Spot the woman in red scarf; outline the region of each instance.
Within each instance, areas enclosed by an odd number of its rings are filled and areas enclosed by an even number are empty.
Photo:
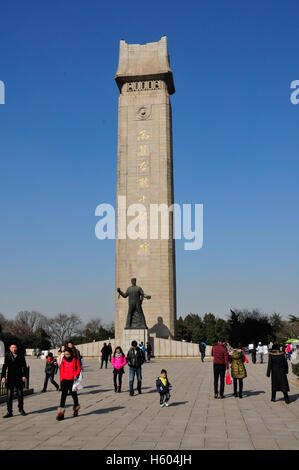
[[[58,409],[58,413],[56,419],[60,421],[64,419],[66,397],[70,391],[74,402],[73,411],[74,409],[74,416],[78,416],[78,412],[80,408],[78,400],[77,392],[72,390],[74,380],[78,378],[81,371],[81,365],[79,360],[75,356],[74,358],[73,352],[70,348],[66,348],[64,352],[64,356],[61,362],[60,369],[61,395],[60,407]]]

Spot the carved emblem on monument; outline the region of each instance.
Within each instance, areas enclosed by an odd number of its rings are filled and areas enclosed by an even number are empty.
[[[150,107],[146,106],[141,106],[143,107],[139,107],[137,111],[137,118],[143,120],[145,120],[149,118],[151,113],[151,111]]]

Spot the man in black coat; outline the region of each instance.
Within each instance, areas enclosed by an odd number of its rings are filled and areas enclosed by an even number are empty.
[[[109,355],[109,349],[106,343],[105,342],[101,350],[101,367],[100,365],[101,370],[103,367],[104,361],[105,363],[105,368],[107,368],[108,361]]]
[[[132,341],[132,346],[128,352],[127,357],[127,362],[130,369],[129,383],[130,391],[130,396],[134,396],[134,390],[133,386],[135,373],[137,377],[137,389],[139,394],[141,394],[141,388],[142,380],[141,367],[144,362],[144,355],[141,349],[137,345],[137,341]]]
[[[112,352],[112,346],[110,342],[109,342],[107,347],[109,352],[108,357],[109,362],[111,362],[113,350]]]
[[[6,383],[7,391],[7,413],[4,418],[13,417],[13,401],[14,387],[17,391],[18,403],[18,407],[21,415],[25,416],[26,414],[23,407],[23,387],[26,380],[27,365],[23,354],[19,353],[17,345],[11,344],[9,348],[9,352],[5,355],[5,361],[2,368],[1,379],[2,383]]]

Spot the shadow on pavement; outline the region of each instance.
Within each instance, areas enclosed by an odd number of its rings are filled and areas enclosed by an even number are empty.
[[[99,394],[97,393],[112,391],[112,389],[102,389],[98,390],[93,390],[83,393],[85,392],[79,392],[78,396],[80,395],[95,394]]]
[[[59,404],[58,402],[58,405],[53,407],[50,407],[34,411],[30,412],[27,413],[28,416],[32,414],[37,414],[44,413],[56,410],[56,412],[59,405]],[[57,401],[59,402],[59,400]]]
[[[96,385],[92,385],[84,386],[84,390],[85,389],[91,388],[100,387],[100,384]]]
[[[180,402],[177,402],[169,403],[169,406],[175,406],[182,405],[188,403],[188,401],[184,401]]]
[[[250,390],[246,390],[242,392],[243,397],[248,396],[253,396],[261,394],[265,394],[266,392],[263,390],[253,390],[255,391]]]
[[[289,395],[289,397],[290,403],[295,401],[299,398],[299,394],[295,394],[293,395]]]
[[[83,414],[80,414],[80,416],[87,416],[93,414],[102,414],[107,413],[121,409],[125,409],[125,407],[123,406],[116,406],[118,407],[113,407],[100,409]]]

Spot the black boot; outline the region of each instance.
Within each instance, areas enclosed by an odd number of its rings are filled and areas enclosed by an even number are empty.
[[[141,388],[141,382],[138,382],[137,387],[138,393],[141,394],[142,393]]]
[[[121,393],[121,386],[118,386],[117,392],[120,393]]]
[[[290,403],[289,399],[288,394],[287,392],[284,392],[284,395],[285,403],[288,404]]]
[[[11,412],[7,412],[7,414],[2,417],[5,418],[13,417],[13,413]]]
[[[276,401],[276,392],[272,392],[272,394],[271,401],[274,402]]]

